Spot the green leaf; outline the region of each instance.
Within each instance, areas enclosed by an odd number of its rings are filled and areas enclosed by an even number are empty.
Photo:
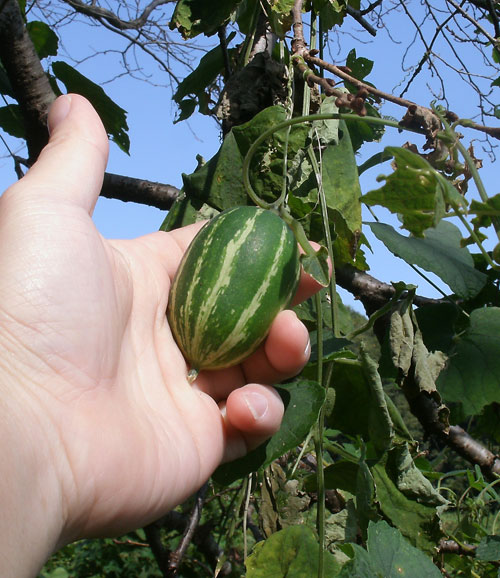
[[[356,463],[349,461],[342,461],[342,460],[330,465],[324,470],[325,487],[328,489],[339,489],[350,493],[356,496],[357,490],[357,484],[359,465]],[[317,483],[316,485],[317,476],[315,474],[306,480],[306,489],[309,491],[313,491],[317,490]]]
[[[243,161],[250,147],[260,134],[271,126],[282,122],[287,117],[283,107],[274,106],[266,109],[257,115],[249,122],[234,128],[225,138],[223,143],[217,154],[200,168],[190,175],[183,175],[184,188],[188,197],[200,200],[220,210],[238,205],[247,205],[249,200],[243,184],[242,171]],[[258,149],[251,164],[250,175],[252,184],[257,194],[267,200],[274,201],[281,193],[283,177],[283,153],[286,131],[279,131]],[[304,145],[309,130],[308,126],[291,130],[288,141],[288,154],[293,158]]]
[[[407,578],[441,578],[441,573],[429,557],[406,541],[398,530],[390,526],[384,520],[376,523],[370,522],[368,529],[367,551],[356,544],[352,544],[355,555],[353,560],[344,566],[339,576],[343,578],[399,578],[403,576]]]
[[[392,363],[396,371],[399,384],[411,373],[412,377],[405,383],[405,387],[414,389],[410,394],[415,397],[424,391],[435,400],[438,405],[442,401],[436,387],[436,380],[445,365],[446,357],[444,353],[440,351],[429,352],[425,345],[414,313],[411,308],[412,295],[399,302],[391,314],[389,323],[388,344]],[[446,420],[445,411],[440,417]]]
[[[471,201],[469,212],[476,215],[476,216],[473,220],[476,232],[481,227],[486,227],[490,226],[492,219],[500,217],[500,194],[496,194],[488,199],[486,202],[482,202],[475,200]]]
[[[500,536],[496,535],[490,535],[483,537],[476,550],[476,559],[484,561],[496,561],[500,560]]]
[[[341,25],[346,14],[346,9],[345,2],[337,0],[315,0],[313,3],[315,11],[321,20],[324,32],[326,32],[334,27],[334,26]]]
[[[370,402],[372,405],[369,426],[371,439],[378,456],[382,456],[384,452],[390,448],[394,435],[393,426],[387,405],[386,398],[376,362],[372,360],[361,346],[361,360],[364,376],[370,388]]]
[[[4,67],[0,61],[0,94],[6,95],[15,98],[15,96],[9,79]]]
[[[193,200],[202,201],[220,210],[240,205],[246,205],[248,200],[242,179],[242,173],[243,157],[232,132],[225,137],[223,144],[215,156],[190,175],[182,175],[185,190],[188,197]]]
[[[51,56],[57,55],[58,49],[58,38],[54,31],[44,22],[37,21],[34,21],[27,23],[26,28],[35,48],[39,58],[42,59]]]
[[[328,252],[325,247],[321,247],[313,255],[301,254],[300,261],[305,272],[318,282],[321,286],[326,287],[329,283],[329,277]]]
[[[418,501],[414,496],[403,493],[397,484],[398,480],[398,470],[394,461],[397,456],[397,450],[390,450],[385,466],[383,462],[376,464],[372,469],[376,490],[376,497],[381,511],[387,519],[403,533],[411,542],[415,546],[430,553],[434,551],[435,547],[441,535],[438,512],[434,505],[427,505]]]
[[[459,229],[451,223],[442,220],[436,227],[425,230],[423,238],[402,235],[395,231],[392,226],[382,223],[369,223],[370,228],[376,237],[395,255],[410,264],[420,267],[437,275],[455,294],[464,299],[471,299],[479,293],[487,281],[487,276],[474,268],[474,263],[472,257],[466,247],[461,246],[462,237]]]
[[[178,122],[187,118],[193,113],[197,103],[200,107],[200,111],[204,114],[208,113],[206,92],[208,88],[224,70],[224,56],[222,48],[219,44],[203,56],[195,70],[188,75],[178,86],[173,98],[180,108],[180,116],[175,120]],[[226,40],[227,45],[235,35],[233,31]],[[229,50],[229,55],[235,51]],[[185,98],[189,96],[196,98]]]
[[[284,39],[286,33],[290,31],[293,20],[291,12],[294,4],[294,0],[276,0],[269,2],[268,15],[270,24],[273,31],[280,39]]]
[[[192,38],[203,32],[207,36],[215,34],[220,27],[226,23],[232,12],[237,6],[240,0],[219,0],[216,2],[208,2],[205,0],[179,0],[176,5],[172,19],[169,26],[172,30],[177,29],[185,39]]]
[[[0,128],[12,136],[23,139],[25,138],[25,130],[23,117],[20,111],[19,105],[15,104],[11,104],[0,108]]]
[[[160,228],[163,231],[170,231],[196,222],[200,220],[209,219],[219,212],[198,200],[186,197],[185,193],[181,192],[168,212]]]
[[[356,50],[352,48],[347,57],[346,66],[351,70],[350,75],[357,79],[362,80],[372,71],[374,63],[373,61],[363,57],[357,57]]]
[[[410,499],[422,504],[430,506],[442,506],[448,503],[447,501],[434,487],[415,464],[407,443],[403,443],[396,446],[391,450],[386,469],[391,471],[395,484],[400,492]]]
[[[117,105],[105,92],[101,87],[80,73],[74,68],[62,61],[57,61],[52,63],[52,70],[57,79],[61,81],[65,86],[68,93],[72,92],[80,94],[88,99],[93,105],[100,117],[107,132],[111,138],[119,147],[123,151],[128,154],[130,146],[130,141],[127,133],[128,129],[126,118],[126,111]]]
[[[370,191],[360,199],[368,205],[381,205],[393,212],[401,215],[403,226],[415,236],[422,236],[423,232],[430,227],[435,227],[445,215],[447,203],[453,206],[465,206],[465,201],[451,183],[440,174],[423,158],[407,149],[394,147],[386,147],[385,152],[394,156],[396,169],[391,175],[378,177],[379,181],[384,179],[385,183],[380,189]]]
[[[318,574],[319,545],[315,534],[308,526],[302,525],[291,526],[273,534],[267,540],[256,543],[253,551],[246,561],[246,578],[310,578]],[[328,551],[324,551],[324,564],[325,576],[332,577],[338,575],[339,565]]]
[[[320,410],[325,398],[325,389],[316,382],[304,380],[300,380],[285,384],[277,385],[278,390],[284,399],[286,408],[280,430],[269,440],[245,456],[234,461],[220,466],[215,472],[213,476],[216,482],[227,485],[267,465],[288,451],[296,447],[303,442],[317,419]]]
[[[329,211],[331,222],[336,234],[333,246],[335,264],[339,265],[346,263],[355,264],[358,243],[362,228],[361,213],[361,190],[358,175],[355,155],[345,121],[341,121],[339,125],[341,137],[337,145],[331,145],[327,147],[322,156],[322,177],[326,203]]]
[[[379,458],[390,445],[393,437],[392,424],[386,404],[381,382],[374,362],[364,355],[364,362],[345,359],[337,359],[333,362],[334,366],[332,377],[332,383],[336,393],[335,404],[333,410],[327,419],[328,426],[339,430],[348,435],[362,436],[365,441],[371,440],[377,453],[375,457]]]
[[[450,353],[449,364],[439,377],[437,383],[440,392],[446,402],[460,402],[467,417],[480,413],[483,408],[493,402],[500,403],[500,308],[494,307],[473,310],[470,315],[469,327],[460,335],[456,337],[455,347]]]

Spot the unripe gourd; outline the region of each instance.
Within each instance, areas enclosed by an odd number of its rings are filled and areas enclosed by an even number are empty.
[[[266,336],[276,315],[290,304],[298,285],[300,268],[298,247],[292,231],[276,213],[256,207],[245,206],[226,210],[207,223],[192,241],[182,260],[171,288],[167,317],[175,339],[191,369],[189,376],[192,382],[200,370],[225,368],[239,363],[256,349]]]

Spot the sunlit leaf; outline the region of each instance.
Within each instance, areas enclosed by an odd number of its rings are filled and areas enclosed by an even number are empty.
[[[253,551],[246,561],[246,578],[309,578],[318,574],[319,546],[317,539],[312,529],[304,525],[295,525],[284,529],[271,535],[267,540],[259,542],[255,545]],[[332,555],[327,550],[324,554],[324,566],[325,576],[337,576],[340,567]]]
[[[427,161],[417,154],[405,148],[387,147],[384,152],[392,154],[397,168],[390,176],[379,176],[378,181],[386,181],[380,189],[370,191],[360,199],[368,205],[382,205],[392,212],[400,215],[403,223],[403,227],[410,231],[414,236],[422,236],[424,231],[430,227],[435,227],[444,216],[447,204],[451,204],[455,206],[464,206],[465,201],[452,184],[434,169]]]
[[[442,220],[435,228],[429,228],[423,232],[424,237],[403,236],[390,225],[383,223],[369,223],[370,228],[376,237],[394,254],[410,264],[420,267],[437,275],[458,296],[465,299],[469,299],[477,295],[484,286],[487,280],[486,275],[475,269],[473,259],[466,247],[461,246],[462,237],[459,229],[454,224]]]

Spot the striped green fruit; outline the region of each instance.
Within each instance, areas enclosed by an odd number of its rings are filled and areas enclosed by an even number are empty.
[[[255,207],[246,206],[226,210],[206,224],[194,239],[183,257],[171,289],[167,315],[175,340],[191,366],[190,378],[194,379],[199,370],[224,368],[237,364],[255,350],[265,337],[276,315],[289,305],[296,290],[300,274],[298,247],[293,233],[277,214]]]

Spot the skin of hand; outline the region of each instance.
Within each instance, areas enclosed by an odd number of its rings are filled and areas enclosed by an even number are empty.
[[[54,102],[49,115],[50,141],[26,176],[7,190],[0,199],[0,451],[1,461],[0,574],[5,578],[35,575],[52,551],[77,538],[120,534],[153,521],[197,491],[221,462],[239,457],[278,430],[284,410],[281,400],[270,384],[298,373],[309,357],[308,332],[292,311],[283,311],[276,319],[263,346],[242,365],[222,371],[202,372],[193,387],[186,380],[187,366],[172,337],[165,315],[170,285],[183,253],[201,225],[189,226],[169,233],[158,232],[132,240],[104,240],[90,218],[98,197],[107,160],[108,140],[97,114],[83,97],[67,94]],[[320,288],[304,274],[295,300],[305,299]]]

